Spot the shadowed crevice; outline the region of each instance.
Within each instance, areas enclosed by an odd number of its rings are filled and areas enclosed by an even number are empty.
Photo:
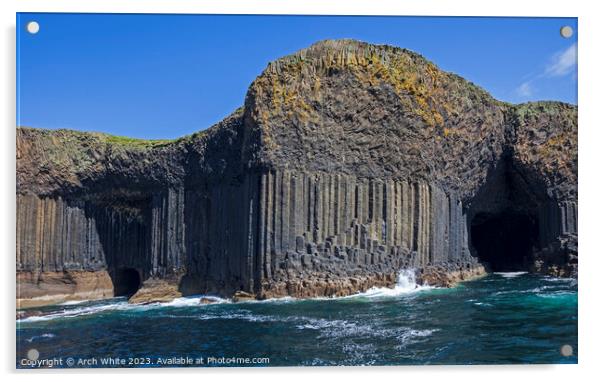
[[[545,187],[522,173],[513,165],[511,153],[505,153],[497,164],[491,170],[484,185],[480,189],[469,209],[469,225],[471,252],[491,271],[527,271],[532,262],[534,253],[541,245],[540,230],[541,209],[546,207]]]
[[[123,268],[115,271],[112,276],[112,279],[114,287],[114,296],[124,296],[129,297],[133,295],[137,292],[141,285],[141,281],[140,274],[136,269],[132,268]]]
[[[533,253],[533,248],[537,243],[538,230],[536,220],[528,216],[509,212],[505,212],[495,215],[479,214],[473,219],[471,228],[472,236],[472,243],[477,252],[480,261],[491,271],[520,271],[528,269]]]

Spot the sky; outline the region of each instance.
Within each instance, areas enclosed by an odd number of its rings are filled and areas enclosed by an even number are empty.
[[[174,138],[205,129],[218,122],[242,105],[249,85],[265,68],[270,61],[299,50],[323,39],[352,38],[368,42],[403,47],[421,54],[444,70],[453,72],[486,89],[497,99],[514,103],[536,100],[557,100],[577,105],[577,18],[520,18],[394,17],[191,15],[46,14],[20,13],[17,17],[17,125],[44,128],[65,128],[149,139]],[[37,21],[41,29],[35,34],[27,33],[26,26],[29,21]],[[570,25],[575,32],[571,38],[561,37],[560,27]]]

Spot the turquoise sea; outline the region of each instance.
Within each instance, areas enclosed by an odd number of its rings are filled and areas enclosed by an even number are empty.
[[[264,301],[235,303],[215,297],[213,304],[200,304],[201,296],[182,298],[169,303],[138,306],[129,304],[122,298],[33,309],[39,314],[17,321],[17,367],[153,367],[176,366],[260,366],[472,364],[577,363],[577,280],[532,275],[520,272],[495,274],[448,289],[417,286],[410,272],[403,272],[395,289],[380,288],[350,297],[298,300],[289,298]],[[561,355],[560,348],[570,344],[574,353],[569,356]]]

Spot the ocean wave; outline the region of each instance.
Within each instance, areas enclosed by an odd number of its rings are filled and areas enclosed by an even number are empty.
[[[539,297],[546,298],[563,298],[576,295],[577,293],[574,291],[554,291],[556,292],[545,293],[541,293],[535,294]]]
[[[282,304],[294,302],[303,301],[303,299],[301,299],[289,296],[284,296],[286,297],[278,297],[260,300],[249,300],[238,302],[241,304],[262,304],[267,303],[278,304]],[[324,297],[322,298],[319,297],[315,298],[310,298],[306,300],[309,300],[331,299],[333,298]]]
[[[385,328],[363,323],[352,322],[345,320],[338,320],[340,319],[331,320],[319,318],[297,317],[293,319],[306,321],[296,326],[297,329],[307,329],[321,331],[317,338],[322,339],[362,338],[372,338],[376,337],[383,338],[394,338],[400,341],[400,345],[406,345],[418,338],[425,337],[429,337],[440,329],[425,329],[421,330],[407,327],[391,328]]]
[[[508,290],[495,292],[491,295],[496,296],[518,294],[535,294],[545,292],[551,290],[555,290],[559,287],[552,285],[543,285],[545,286],[536,287],[531,289],[523,290]]]
[[[200,320],[241,320],[249,322],[260,323],[278,322],[292,324],[298,330],[311,330],[319,332],[316,338],[321,339],[368,338],[395,338],[402,344],[407,343],[411,339],[427,337],[440,330],[438,329],[426,329],[420,330],[408,327],[396,328],[384,328],[369,324],[350,321],[349,320],[321,318],[302,316],[279,316],[273,315],[257,314],[247,310],[240,310],[232,312],[207,312],[191,317]]]
[[[189,317],[201,320],[241,320],[251,322],[282,322],[294,324],[297,329],[322,329],[334,327],[340,328],[353,326],[355,324],[342,320],[331,320],[319,318],[314,318],[302,316],[280,316],[260,314],[254,313],[248,310],[238,310],[233,312],[205,312],[197,315],[189,316]],[[177,318],[182,316],[173,316]]]
[[[41,335],[34,336],[28,339],[25,340],[30,343],[31,343],[34,341],[41,339],[45,339],[52,338],[56,337],[56,335],[51,333],[45,333]]]
[[[202,307],[207,305],[231,303],[230,300],[208,295],[199,295],[195,296],[177,298],[169,302],[142,304],[131,304],[126,301],[121,299],[117,302],[110,302],[105,304],[81,307],[62,309],[64,310],[50,312],[46,314],[31,316],[17,320],[17,323],[29,323],[46,321],[58,319],[67,319],[85,316],[112,311],[146,311],[164,308],[195,307]],[[211,301],[211,304],[200,303],[202,299],[207,299]],[[60,306],[75,306],[80,304],[61,304]]]
[[[409,329],[401,335],[400,339],[402,342],[402,344],[396,348],[404,347],[418,342],[422,339],[432,336],[433,332],[434,333],[440,330],[438,329],[425,329],[421,330],[413,329]]]
[[[358,343],[343,343],[342,350],[347,356],[345,361],[347,364],[361,366],[368,366],[373,365],[376,361],[373,356],[377,351],[377,347],[373,344],[356,344]]]
[[[208,320],[241,320],[251,322],[275,322],[279,320],[273,316],[265,315],[253,314],[249,312],[234,312],[232,313],[201,313],[194,315],[189,315],[185,316],[175,315],[168,316],[168,317],[181,318],[190,318],[203,321]]]
[[[64,306],[78,305],[89,302],[89,300],[70,300],[72,301],[67,301],[59,304],[57,305]]]
[[[544,276],[543,278],[546,282],[563,283],[569,283],[569,286],[576,286],[578,282],[576,278],[562,277]]]
[[[206,295],[197,295],[195,296],[190,296],[178,298],[168,302],[158,303],[154,303],[143,305],[137,305],[140,306],[150,308],[173,307],[182,307],[201,306],[213,304],[225,304],[232,303],[232,301],[228,299],[222,298],[216,296]],[[203,303],[202,300],[208,300],[211,302],[209,304]]]
[[[430,286],[424,285],[417,285],[416,287],[410,288],[396,286],[393,288],[379,287],[375,287],[371,288],[364,292],[359,293],[348,296],[341,298],[355,298],[359,297],[372,298],[389,297],[393,297],[402,296],[428,290],[436,289],[438,288]]]
[[[295,320],[303,322],[295,327],[302,330],[306,329],[315,330],[320,330],[329,329],[333,328],[343,330],[350,330],[355,328],[358,326],[354,323],[352,323],[345,320],[330,320],[319,318],[310,318],[301,316],[299,317],[295,317]]]
[[[359,297],[370,298],[393,297],[406,295],[428,290],[437,289],[436,287],[417,284],[414,269],[406,269],[399,272],[396,284],[393,288],[379,287],[374,287],[367,290],[367,291],[343,297],[341,298],[355,298]]]
[[[119,302],[116,303],[71,309],[67,309],[60,311],[52,312],[48,314],[37,316],[31,316],[17,320],[17,323],[25,323],[47,321],[56,319],[73,318],[95,314],[107,311],[128,309],[128,302]]]
[[[499,275],[505,278],[512,278],[520,276],[526,274],[528,274],[529,273],[525,271],[521,271],[519,272],[493,272],[493,274]]]

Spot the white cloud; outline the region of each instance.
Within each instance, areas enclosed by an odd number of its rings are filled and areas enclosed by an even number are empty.
[[[561,52],[557,53],[552,57],[551,61],[545,69],[544,76],[549,77],[554,77],[563,76],[570,73],[572,69],[576,66],[577,62],[577,50],[576,43],[574,43],[565,50]]]
[[[528,81],[523,83],[516,89],[516,93],[521,97],[528,97],[532,95],[533,94],[533,90],[530,81]]]
[[[535,83],[543,78],[561,77],[572,73],[575,77],[575,69],[577,65],[577,48],[576,43],[574,43],[564,50],[556,53],[550,57],[548,64],[543,71],[538,74],[532,74],[526,77],[522,83],[514,90],[517,96],[523,98],[527,98],[533,96],[537,89],[533,87],[533,83]]]

